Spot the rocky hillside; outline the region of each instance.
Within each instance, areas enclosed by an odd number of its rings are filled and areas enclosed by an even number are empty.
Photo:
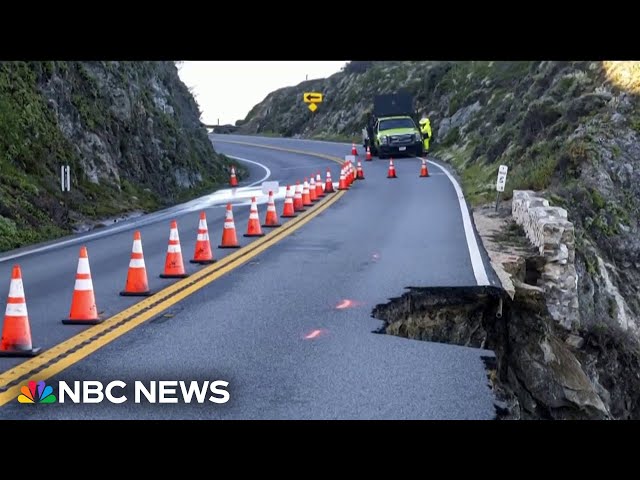
[[[513,189],[538,191],[554,205],[566,208],[575,228],[575,264],[578,280],[580,328],[591,333],[615,332],[635,341],[635,347],[621,347],[621,342],[613,341],[605,350],[621,349],[620,358],[636,350],[640,331],[640,62],[352,62],[342,71],[326,79],[307,82],[274,92],[252,110],[242,124],[244,132],[331,138],[358,138],[375,94],[392,92],[404,88],[415,95],[419,114],[429,114],[433,128],[432,154],[457,169],[470,204],[476,206],[492,201],[495,195],[495,179],[499,164],[509,165],[506,200],[510,200]],[[303,91],[322,91],[326,98],[313,118],[300,98]],[[640,392],[632,392],[635,399]]]
[[[636,331],[640,323],[640,242],[638,235],[640,202],[640,62],[351,62],[344,70],[326,79],[310,81],[273,92],[251,110],[240,129],[245,132],[323,137],[358,137],[375,94],[392,92],[403,87],[414,94],[419,112],[430,115],[434,132],[433,154],[455,166],[463,181],[468,199],[474,204],[493,200],[497,168],[501,163],[510,166],[506,200],[514,188],[547,192],[555,203],[568,209],[577,229],[582,318],[597,324],[610,322]],[[322,91],[325,97],[313,120],[301,97],[303,91]]]
[[[128,212],[153,210],[197,195],[227,180],[228,160],[215,152],[199,120],[200,112],[191,94],[179,78],[174,62],[1,62],[0,68],[0,251],[68,234],[82,226]],[[60,165],[71,165],[71,192],[60,192]]]

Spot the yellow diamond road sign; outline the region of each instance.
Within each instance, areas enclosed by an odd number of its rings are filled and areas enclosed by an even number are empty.
[[[320,103],[323,101],[323,97],[322,93],[314,92],[306,92],[304,93],[303,94],[303,101],[306,103]]]
[[[313,112],[318,108],[316,104],[314,103],[310,103],[312,104],[309,104],[308,108]]]

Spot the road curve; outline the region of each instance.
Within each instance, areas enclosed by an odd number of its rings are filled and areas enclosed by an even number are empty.
[[[386,179],[387,162],[363,162],[366,179],[353,185],[337,202],[301,228],[247,262],[177,303],[173,308],[118,338],[48,381],[100,380],[106,383],[118,379],[126,382],[160,380],[227,380],[232,399],[222,406],[210,403],[158,405],[126,403],[24,405],[12,401],[0,409],[0,418],[114,418],[277,419],[282,418],[493,419],[493,395],[488,387],[482,359],[489,351],[402,339],[373,333],[382,323],[370,317],[372,307],[402,293],[406,286],[464,286],[477,284],[456,190],[447,175],[433,167],[429,179],[418,178],[419,160],[399,159],[396,163],[399,179]],[[77,259],[77,244],[21,258],[35,343],[53,345],[83,327],[63,327],[58,321],[68,313],[71,292],[63,280],[73,278]],[[213,137],[217,151],[265,163],[276,178],[289,182],[330,165],[329,160],[229,142],[243,141],[343,157],[350,152],[341,144],[224,135]],[[131,245],[131,230],[88,242],[95,288],[109,316],[137,300],[119,297]],[[165,284],[156,278],[166,254],[167,220],[144,227],[143,241],[153,289]],[[217,242],[223,209],[207,209],[212,241]],[[178,217],[179,225],[197,225],[197,210]],[[181,234],[185,256],[192,252],[195,240]],[[482,263],[490,280],[495,280],[483,254]],[[11,262],[0,263],[0,275],[6,275]],[[237,226],[246,226],[246,215],[237,214]],[[0,359],[4,371],[17,360]],[[335,180],[338,166],[332,165]]]

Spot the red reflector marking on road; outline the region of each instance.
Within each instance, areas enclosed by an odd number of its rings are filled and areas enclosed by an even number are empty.
[[[310,333],[304,336],[304,339],[310,340],[308,339],[314,339],[320,336],[323,332],[322,330],[317,329],[310,332]]]
[[[342,309],[351,308],[361,305],[361,303],[353,300],[348,299],[344,299],[334,308],[338,309]]]

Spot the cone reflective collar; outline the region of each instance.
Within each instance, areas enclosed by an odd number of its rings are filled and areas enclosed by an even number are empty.
[[[124,290],[119,294],[123,296],[147,296],[151,294],[149,290],[148,281],[141,240],[141,235],[139,231],[135,231],[127,278]]]
[[[190,263],[203,264],[210,264],[215,262],[211,248],[206,217],[204,210],[200,213],[197,237],[193,259],[190,260]]]
[[[84,245],[80,250],[75,283],[69,317],[70,318],[62,320],[62,324],[95,324],[100,323],[104,320],[99,317],[94,294],[87,249]]]
[[[6,308],[0,343],[0,357],[32,357],[41,352],[42,348],[33,348],[31,336],[31,331],[29,322],[20,266],[14,264],[12,271]]]

